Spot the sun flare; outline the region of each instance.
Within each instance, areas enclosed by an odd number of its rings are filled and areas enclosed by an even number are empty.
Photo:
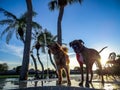
[[[100,53],[101,57],[101,62],[102,66],[104,66],[108,60],[108,58],[110,51],[108,50],[104,50],[104,51]]]

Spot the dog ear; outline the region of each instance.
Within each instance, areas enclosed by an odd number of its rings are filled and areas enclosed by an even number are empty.
[[[80,43],[84,44],[84,43],[81,39],[77,41],[81,42]]]
[[[72,46],[72,42],[70,42],[69,44],[70,48]]]

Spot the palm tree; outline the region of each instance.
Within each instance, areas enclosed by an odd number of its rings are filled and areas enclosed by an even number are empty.
[[[42,77],[41,77],[43,80],[44,76],[44,66],[40,59],[39,54],[40,56],[39,51],[39,50],[41,46],[39,42],[38,40],[35,46],[35,47],[37,51],[37,57],[40,64],[42,68]]]
[[[52,43],[54,40],[55,42],[56,36],[54,36],[49,32],[48,32],[45,28],[44,33],[36,30],[35,34],[34,32],[33,34],[34,34],[32,38],[36,41],[35,42],[33,46],[32,45],[32,50],[31,50],[32,52],[35,48],[37,52],[36,56],[37,54],[37,57],[42,69],[42,77],[40,78],[43,78],[44,74],[44,66],[40,59],[39,54],[40,56],[39,52],[40,48],[42,52],[45,53],[45,48],[46,46],[45,41],[45,37],[43,36],[46,36],[46,40],[47,44]],[[51,62],[54,68],[56,69],[56,67],[52,59],[51,53],[48,49],[49,52],[48,52],[50,59]],[[37,69],[37,65],[36,67],[37,63],[36,65],[36,60],[31,52],[32,58],[33,59],[35,66],[36,71]],[[36,76],[39,76],[37,74],[39,73],[36,73]]]
[[[1,37],[5,34],[7,34],[6,39],[6,43],[9,44],[10,39],[11,39],[14,32],[16,33],[17,40],[18,39],[19,39],[23,41],[24,43],[26,29],[27,23],[26,21],[27,15],[26,11],[22,16],[19,17],[19,18],[15,15],[10,12],[9,12],[2,8],[0,8],[0,12],[1,12],[8,18],[1,20],[0,21],[0,25],[7,25],[5,29],[6,30],[2,30],[4,31],[2,32],[0,37],[3,38]],[[32,22],[32,28],[35,29],[41,28],[41,26],[37,23],[33,21]],[[32,11],[32,16],[34,16],[38,14],[34,12],[33,13]]]
[[[51,10],[55,10],[55,8],[59,9],[59,14],[57,24],[57,31],[58,39],[57,41],[61,46],[62,42],[62,31],[61,24],[64,12],[64,9],[66,5],[76,3],[74,2],[79,2],[81,5],[82,1],[83,0],[53,0],[51,1],[50,1],[48,5],[49,5],[49,9]]]
[[[46,28],[43,33],[42,31],[42,33],[38,35],[38,40],[42,45],[41,44],[42,48],[42,52],[45,53],[45,49],[46,45],[51,44],[49,43],[55,42],[55,41],[57,37],[58,36],[53,36]],[[52,58],[50,50],[48,48],[48,51],[47,51],[49,55],[51,64],[52,64],[55,69],[56,69],[56,66],[53,61]],[[45,41],[46,38],[46,43]]]
[[[0,37],[2,38],[2,37],[6,32],[7,34],[6,39],[6,43],[9,44],[9,42],[14,32],[16,32],[16,36],[18,40],[18,36],[23,42],[24,44],[25,42],[25,35],[28,35],[24,33],[28,33],[26,32],[27,24],[27,20],[26,22],[27,18],[27,13],[25,13],[19,18],[18,18],[13,14],[10,12],[9,12],[2,8],[0,8],[0,12],[4,12],[3,13],[7,18],[8,19],[4,19],[0,21],[0,25],[7,25],[6,29],[3,31]],[[31,23],[32,27],[30,28],[37,29],[43,28],[36,22],[32,21]],[[23,74],[26,74],[26,75],[22,76],[21,76],[24,80],[26,76],[27,78],[27,71],[23,71],[26,72],[26,73]],[[32,12],[32,16],[35,16],[37,14],[34,12]],[[28,62],[26,63],[22,63],[25,64],[27,64],[25,65],[30,64]],[[33,58],[34,58],[32,55],[30,56]],[[25,70],[24,68],[22,71]],[[23,64],[22,66],[24,66]],[[34,62],[34,59],[33,60]],[[35,67],[36,69],[36,66]]]
[[[39,55],[39,51],[41,47],[41,45],[38,40],[38,35],[39,35],[41,31],[34,30],[36,31],[33,33],[31,34],[33,34],[32,39],[36,42],[34,43],[33,43],[31,51],[31,56],[33,60],[35,67],[36,73],[35,77],[36,79],[40,77],[39,76],[37,70],[38,70],[37,67],[37,62],[35,61],[37,61],[33,54],[33,50],[36,49],[36,53],[37,51],[36,55],[39,62],[41,66],[42,70],[42,74],[41,78],[43,78],[44,74],[44,68],[43,64],[40,59]],[[38,30],[39,30],[39,29],[38,28]]]
[[[35,67],[35,79],[38,79],[39,77],[38,73],[38,69],[36,59],[33,54],[33,50],[31,50],[31,56],[33,60]]]
[[[20,75],[20,80],[27,80],[28,76],[28,71],[29,65],[30,55],[29,57],[30,53],[29,55],[30,51],[31,41],[32,25],[32,4],[31,0],[26,0],[27,8],[27,18],[26,22],[27,20],[26,33],[25,40],[24,49],[23,58],[21,70]]]
[[[118,59],[119,61],[120,59],[120,54],[117,55]]]
[[[33,45],[33,49],[32,50],[35,48],[37,52],[36,55],[39,62],[41,66],[42,70],[42,74],[41,78],[43,78],[44,74],[44,66],[40,59],[39,55],[39,51],[41,47],[41,45],[39,41],[37,39],[35,42],[35,45]]]

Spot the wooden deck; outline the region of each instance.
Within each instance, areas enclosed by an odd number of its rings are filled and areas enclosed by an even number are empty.
[[[43,86],[41,87],[32,87],[19,89],[13,89],[16,90],[103,90],[101,89],[97,89],[87,88],[77,87],[63,86]]]
[[[120,79],[117,79],[117,81],[112,79],[111,77],[105,78],[105,82],[103,86],[99,77],[95,77],[94,76],[93,81],[90,85],[90,88],[85,87],[85,82],[83,83],[83,87],[81,86],[79,86],[79,81],[80,83],[79,76],[74,76],[72,77],[71,75],[71,86],[68,86],[66,80],[66,78],[63,78],[63,82],[62,85],[56,85],[56,83],[57,79],[49,79],[35,80],[19,81],[15,81],[14,83],[13,80],[11,86],[7,86],[8,85],[12,82],[11,81],[6,82],[6,86],[4,87],[1,87],[0,90],[4,89],[5,90],[120,90]],[[0,87],[2,85],[1,83]]]

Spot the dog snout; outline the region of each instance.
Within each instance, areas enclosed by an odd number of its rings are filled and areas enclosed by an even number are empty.
[[[77,45],[74,45],[73,43],[72,47],[75,53],[78,53],[78,49]]]

